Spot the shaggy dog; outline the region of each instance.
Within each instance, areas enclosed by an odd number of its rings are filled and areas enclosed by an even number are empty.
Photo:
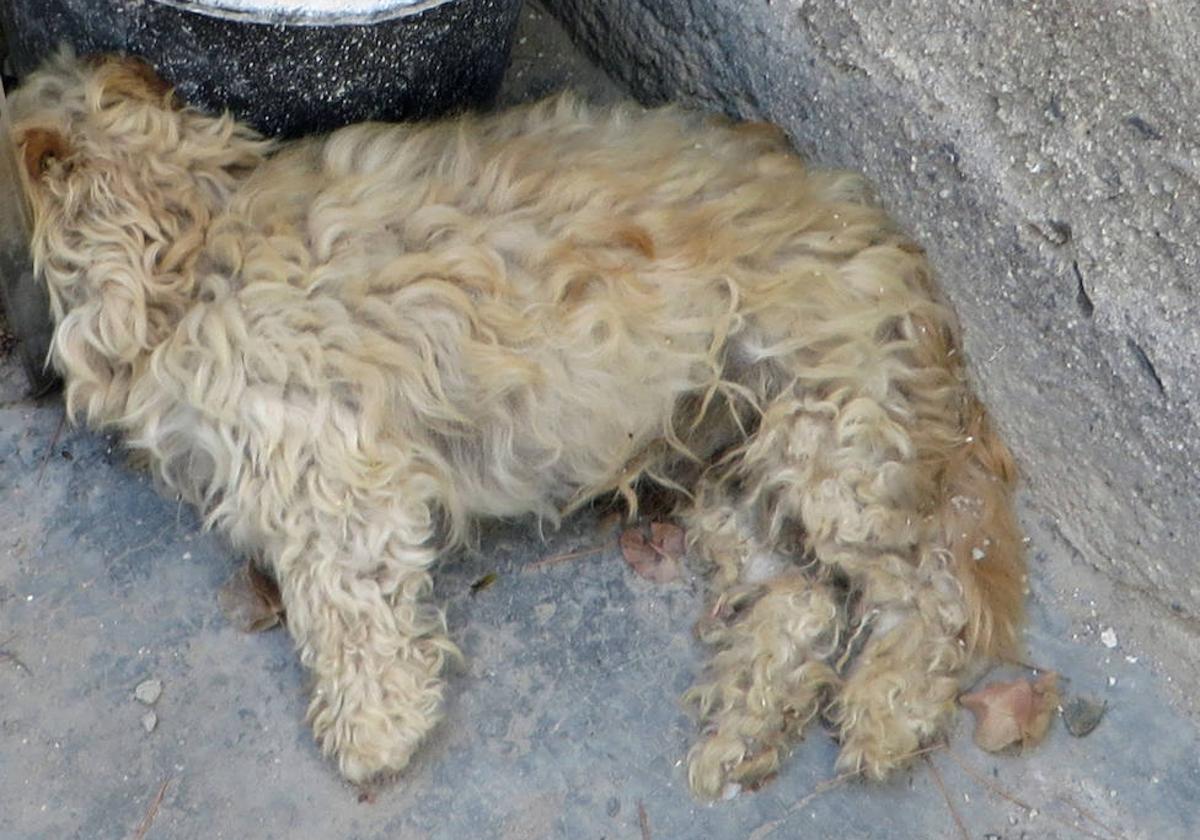
[[[770,776],[788,743],[819,713],[838,729],[841,769],[881,778],[946,729],[962,675],[985,658],[1014,651],[1023,591],[1022,544],[1010,505],[1015,468],[967,383],[953,316],[939,300],[925,258],[874,203],[858,176],[808,171],[778,131],[672,109],[594,108],[566,96],[497,114],[414,125],[361,124],[297,143],[273,143],[231,119],[183,108],[149,67],[129,58],[82,61],[64,53],[29,78],[11,101],[35,220],[33,250],[57,319],[52,361],[65,378],[67,412],[121,432],[167,486],[187,497],[243,551],[262,557],[278,581],[300,658],[315,680],[308,716],[320,746],[353,782],[403,768],[440,716],[443,664],[457,653],[430,595],[430,565],[481,518],[532,515],[553,521],[597,495],[619,494],[636,510],[638,486],[659,484],[677,490],[692,556],[710,573],[710,605],[697,629],[714,656],[688,697],[704,726],[687,764],[692,789],[705,798]]]

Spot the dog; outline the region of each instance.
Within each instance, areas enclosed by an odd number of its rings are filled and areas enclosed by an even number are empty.
[[[887,216],[858,175],[808,170],[778,129],[673,108],[593,107],[567,95],[501,112],[418,124],[358,124],[312,139],[276,143],[233,119],[187,108],[146,63],[120,55],[84,60],[64,51],[30,76],[11,99],[24,182],[35,219],[32,250],[56,319],[51,362],[64,378],[67,414],[121,433],[166,487],[192,501],[238,550],[262,559],[279,584],[290,632],[314,684],[307,716],[319,745],[356,784],[402,770],[441,716],[444,665],[459,654],[430,595],[433,560],[468,539],[481,518],[533,515],[551,523],[595,497],[617,496],[636,513],[639,489],[657,486],[675,491],[693,562],[707,575],[709,604],[696,630],[713,655],[685,699],[701,724],[686,770],[693,792],[708,799],[767,780],[808,723],[823,715],[840,739],[839,770],[881,780],[946,731],[964,675],[1018,649],[1024,585],[1023,544],[1013,510],[1014,462],[968,383],[956,320],[939,295],[923,252]]]

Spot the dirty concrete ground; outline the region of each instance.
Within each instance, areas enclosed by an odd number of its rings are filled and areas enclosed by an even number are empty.
[[[1195,725],[1170,704],[1163,680],[1108,633],[1102,612],[1087,625],[1065,617],[1064,604],[1090,598],[1067,580],[1042,581],[1036,573],[1061,546],[1035,537],[1027,660],[1063,674],[1066,695],[1091,695],[1108,702],[1108,713],[1092,735],[1074,739],[1057,720],[1045,744],[1025,755],[989,756],[974,747],[964,718],[948,747],[886,785],[828,785],[837,748],[819,727],[797,748],[778,777],[759,792],[709,806],[689,798],[681,762],[695,730],[677,703],[702,661],[689,631],[703,603],[700,582],[688,576],[667,585],[644,582],[626,567],[597,514],[583,514],[543,539],[529,521],[497,525],[483,535],[480,552],[445,562],[436,587],[468,664],[451,678],[446,720],[403,779],[364,800],[319,756],[303,723],[305,678],[282,631],[243,635],[222,616],[215,593],[242,563],[217,536],[200,532],[192,512],[161,496],[125,460],[118,441],[63,424],[60,399],[27,400],[16,360],[0,358],[0,838],[396,838],[404,840],[687,838],[1081,838],[1173,840],[1200,836],[1200,753]],[[551,20],[534,7],[526,10],[504,99],[509,102],[567,84],[608,99],[620,92],[576,54]],[[150,707],[134,698],[138,684],[160,679],[162,694]],[[496,582],[472,595],[472,584],[491,573]]]

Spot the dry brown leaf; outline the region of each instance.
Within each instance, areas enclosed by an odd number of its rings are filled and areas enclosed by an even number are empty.
[[[626,562],[640,577],[658,583],[666,583],[674,580],[680,575],[680,559],[683,553],[683,530],[668,523],[651,523],[651,540],[647,540],[641,528],[631,528],[624,531],[619,540],[622,554]]]
[[[1046,671],[1033,684],[1035,703],[1035,715],[1023,731],[1022,745],[1026,747],[1036,747],[1045,737],[1061,699],[1058,684],[1058,672]]]
[[[651,536],[651,545],[660,553],[676,561],[680,560],[685,552],[685,533],[683,529],[675,524],[663,522],[652,522],[650,526]]]
[[[473,582],[470,586],[469,591],[472,596],[476,595],[494,585],[498,579],[498,575],[493,572],[488,572]]]
[[[960,703],[976,716],[974,739],[977,745],[988,752],[997,752],[1017,743],[1025,747],[1036,746],[1044,738],[1059,700],[1056,672],[1046,672],[1034,682],[1024,679],[990,684],[980,690],[960,696]]]
[[[285,614],[277,583],[251,560],[231,576],[218,593],[218,601],[227,619],[242,632],[254,633],[266,631],[284,622]]]
[[[622,554],[627,564],[639,575],[647,576],[643,573],[652,569],[656,563],[658,558],[657,554],[647,541],[640,528],[631,528],[622,532],[619,541]]]

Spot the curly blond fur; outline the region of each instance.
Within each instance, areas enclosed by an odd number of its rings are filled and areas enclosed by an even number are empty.
[[[637,486],[652,481],[680,490],[694,555],[711,569],[711,606],[698,631],[716,654],[688,698],[705,727],[689,758],[689,781],[699,796],[717,796],[729,782],[758,783],[777,768],[781,751],[822,710],[839,730],[842,768],[880,778],[945,729],[964,669],[1016,645],[1024,561],[1010,502],[1014,466],[966,382],[952,314],[938,301],[923,254],[893,226],[855,175],[807,171],[778,131],[670,109],[594,108],[566,96],[497,114],[416,125],[359,124],[316,139],[277,145],[232,120],[182,108],[149,68],[132,59],[79,60],[65,53],[31,76],[12,100],[36,222],[33,249],[57,319],[52,361],[65,377],[68,411],[122,432],[166,484],[191,500],[243,550],[263,557],[278,579],[300,658],[316,679],[308,716],[320,745],[355,782],[403,768],[440,715],[443,663],[456,654],[439,611],[427,602],[430,563],[481,518],[532,513],[551,521],[597,494],[620,493],[635,508]]]

